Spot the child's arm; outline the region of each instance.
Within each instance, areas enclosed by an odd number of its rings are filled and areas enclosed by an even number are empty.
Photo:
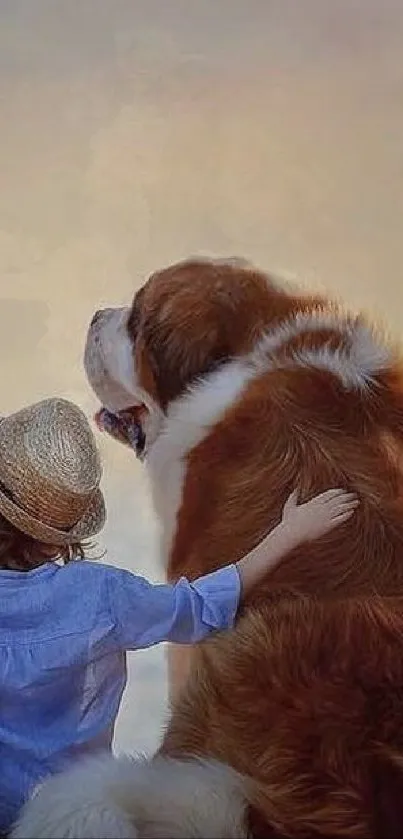
[[[299,544],[319,537],[350,517],[358,503],[353,495],[337,490],[331,490],[302,505],[297,505],[295,493],[288,500],[284,508],[281,523],[255,548],[235,565],[230,565],[191,582],[183,578],[174,585],[154,585],[142,578],[121,569],[107,568],[110,607],[113,617],[113,628],[111,638],[121,648],[126,650],[144,648],[165,641],[186,644],[199,642],[212,632],[230,628],[233,624],[242,598],[294,548]]]

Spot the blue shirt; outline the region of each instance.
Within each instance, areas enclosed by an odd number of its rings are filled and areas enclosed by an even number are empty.
[[[182,578],[175,586],[155,585],[125,570],[88,561],[77,561],[64,566],[49,562],[30,572],[0,571],[0,831],[6,830],[33,789],[47,774],[62,769],[73,757],[101,748],[110,748],[116,719],[126,681],[126,651],[145,648],[163,641],[190,643],[200,641],[213,631],[232,627],[239,603],[240,581],[235,565],[229,566],[192,583]]]

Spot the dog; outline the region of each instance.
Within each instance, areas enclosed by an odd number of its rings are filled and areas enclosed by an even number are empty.
[[[278,522],[285,499],[296,486],[302,501],[331,486],[341,486],[358,494],[361,503],[353,518],[318,541],[295,549],[245,601],[236,629],[171,658],[172,715],[156,761],[161,791],[175,762],[203,760],[213,775],[219,763],[224,812],[235,771],[234,818],[242,811],[246,834],[262,837],[400,837],[403,814],[403,472],[403,370],[398,350],[361,315],[350,314],[325,297],[301,293],[242,261],[192,259],[156,272],[136,294],[131,306],[96,312],[89,329],[85,353],[86,374],[103,407],[141,422],[144,458],[150,478],[154,507],[161,524],[161,548],[167,579],[195,578],[243,556]],[[167,819],[156,825],[155,792],[142,783],[142,802],[154,819],[153,835],[169,835]],[[132,805],[122,804],[122,814],[135,826],[140,823],[136,804],[139,781],[133,778]],[[217,836],[233,835],[229,818],[215,826]],[[200,825],[210,797],[200,792]],[[185,803],[178,791],[176,806],[186,823]],[[42,800],[52,809],[52,795],[44,786]],[[51,836],[91,836],[96,833],[55,833]],[[70,813],[77,812],[73,795],[69,797]],[[177,823],[169,836],[183,836]],[[104,786],[103,801],[114,800]]]

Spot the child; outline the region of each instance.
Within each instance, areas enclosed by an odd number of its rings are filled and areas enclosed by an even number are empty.
[[[182,643],[198,642],[212,632],[232,627],[241,598],[297,544],[320,536],[351,516],[357,503],[353,496],[334,489],[298,507],[294,494],[286,503],[281,522],[258,547],[240,561],[192,583],[183,578],[175,586],[154,585],[126,571],[93,562],[69,562],[84,557],[85,542],[100,531],[105,521],[105,504],[100,490],[101,466],[92,431],[80,409],[65,400],[49,399],[24,409],[0,421],[0,781],[0,831],[6,832],[34,787],[48,774],[64,768],[71,758],[111,746],[114,726],[126,680],[126,651],[144,648],[166,640]]]

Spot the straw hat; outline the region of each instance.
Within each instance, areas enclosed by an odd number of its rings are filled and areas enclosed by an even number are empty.
[[[99,488],[102,471],[100,459],[92,432],[85,416],[78,407],[64,399],[54,398],[37,403],[0,420],[0,511],[6,519],[23,532],[42,542],[57,545],[68,545],[87,539],[101,530],[105,520],[105,506],[103,496]]]

